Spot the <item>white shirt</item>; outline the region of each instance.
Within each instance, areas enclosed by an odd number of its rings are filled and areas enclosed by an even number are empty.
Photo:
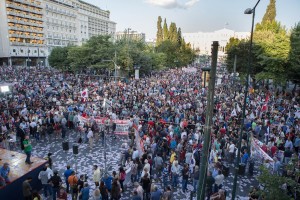
[[[139,153],[137,149],[136,151],[134,151],[132,155],[132,159],[134,160],[139,157]]]
[[[229,151],[230,153],[234,153],[235,147],[234,143],[233,145],[232,143],[229,147]]]
[[[90,130],[87,135],[87,137],[88,139],[93,137],[93,131]]]

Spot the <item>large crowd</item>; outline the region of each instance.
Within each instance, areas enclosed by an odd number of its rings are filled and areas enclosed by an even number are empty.
[[[171,200],[173,190],[179,190],[183,193],[188,192],[187,184],[191,183],[193,187],[192,192],[196,192],[199,180],[199,168],[201,159],[201,151],[203,144],[203,129],[206,119],[206,108],[208,88],[203,86],[201,78],[201,70],[194,72],[181,69],[172,69],[154,73],[150,76],[138,80],[132,79],[127,81],[106,79],[100,76],[90,75],[77,75],[46,68],[41,69],[35,68],[28,69],[20,67],[0,67],[0,82],[10,85],[10,92],[2,94],[0,106],[1,115],[0,120],[0,144],[2,148],[10,148],[11,141],[20,141],[17,145],[27,153],[26,163],[31,164],[30,155],[31,147],[28,136],[38,141],[43,138],[64,138],[69,131],[77,131],[84,135],[83,142],[89,142],[92,149],[94,141],[103,139],[104,130],[100,129],[95,120],[87,123],[80,121],[81,117],[107,117],[113,120],[118,119],[124,119],[129,120],[129,135],[132,139],[122,152],[119,171],[115,171],[111,174],[101,174],[98,166],[94,165],[93,179],[96,189],[92,192],[84,175],[78,176],[69,165],[62,178],[52,165],[50,153],[48,157],[50,162],[39,175],[45,196],[51,195],[53,199],[67,199],[67,193],[71,195],[73,199],[117,200],[122,197],[122,193],[126,188],[124,181],[129,180],[133,188],[132,199]],[[206,185],[206,197],[212,199],[225,199],[227,191],[223,188],[223,182],[228,173],[228,166],[232,165],[236,159],[246,166],[250,163],[251,138],[259,139],[261,149],[273,159],[270,169],[273,173],[286,175],[281,168],[299,157],[300,135],[299,102],[300,104],[299,91],[282,90],[269,85],[261,86],[257,90],[250,89],[247,98],[243,94],[244,86],[237,81],[232,81],[230,75],[225,74],[219,74],[220,84],[216,86],[215,93],[209,162]],[[241,151],[241,158],[237,158],[237,143],[241,127],[242,109],[245,97],[247,104]],[[28,199],[40,199],[38,193],[33,193],[30,187],[30,179],[23,183],[23,195]],[[2,186],[9,183],[9,167],[6,163],[0,170],[0,182]],[[255,199],[260,198],[258,192],[251,192],[248,198]],[[164,187],[160,189],[152,180],[160,181]],[[270,163],[264,156],[258,162]],[[136,143],[134,137],[139,137],[143,142]],[[112,124],[110,128],[112,134],[115,129],[116,125]],[[109,106],[103,107],[103,101],[109,102]],[[299,168],[299,162],[293,169]]]

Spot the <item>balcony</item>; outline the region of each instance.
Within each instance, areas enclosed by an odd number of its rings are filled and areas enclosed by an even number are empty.
[[[15,0],[13,1],[17,2],[28,5],[40,8],[42,8],[42,7],[41,3],[39,6],[38,3],[33,3],[28,1],[22,0]]]

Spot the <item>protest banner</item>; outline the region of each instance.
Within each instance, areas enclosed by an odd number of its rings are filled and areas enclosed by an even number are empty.
[[[110,123],[111,126],[113,124],[111,123],[116,123],[116,130],[115,128],[114,134],[121,135],[128,135],[129,125],[129,120],[111,120]],[[85,123],[89,122],[93,120],[102,128],[104,128],[105,124],[107,119],[110,119],[106,117],[91,117],[89,118],[78,115],[78,118],[80,122],[84,122]]]

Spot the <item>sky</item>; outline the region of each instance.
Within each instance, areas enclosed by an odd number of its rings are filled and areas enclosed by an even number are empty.
[[[251,8],[256,4],[257,0],[83,0],[89,3],[93,4],[105,10],[109,10],[111,20],[117,23],[116,28],[117,31],[123,31],[128,28],[132,30],[145,33],[148,40],[156,37],[157,23],[158,16],[160,16],[167,19],[168,27],[171,22],[175,22],[178,28],[180,26],[183,33],[199,32],[210,32],[224,28],[242,32],[250,32],[251,26],[251,15],[245,15],[244,12],[246,8]],[[300,0],[277,0],[276,3],[277,20],[288,29],[294,27],[300,20]],[[265,12],[270,0],[261,0],[256,10],[255,23],[260,22]]]

